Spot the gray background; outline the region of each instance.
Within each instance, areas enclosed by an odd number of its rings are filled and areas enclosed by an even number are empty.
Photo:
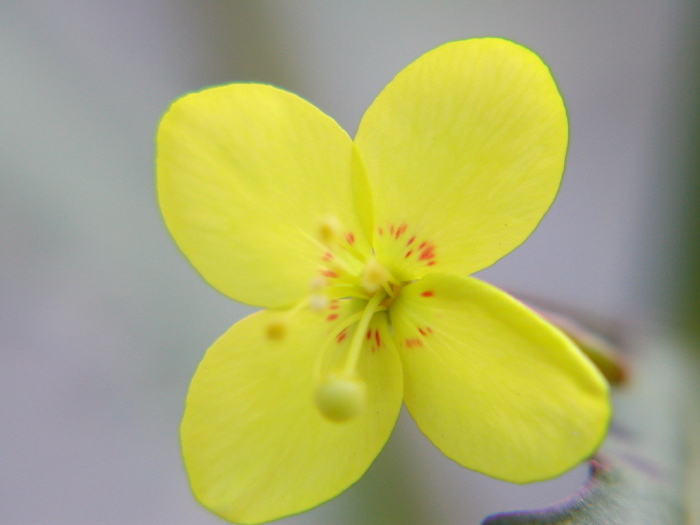
[[[185,1],[3,0],[0,9],[0,523],[9,525],[128,524],[220,524],[192,500],[179,458],[177,428],[188,381],[206,346],[248,310],[211,290],[179,255],[161,223],[153,193],[153,132],[171,99],[211,84],[247,80],[271,82],[306,97],[353,133],[365,107],[392,76],[418,55],[446,41],[477,36],[503,36],[537,51],[552,68],[568,107],[571,131],[568,165],[560,195],[539,228],[523,246],[479,276],[498,285],[584,308],[609,317],[669,320],[681,282],[675,280],[689,177],[687,158],[694,146],[687,131],[695,122],[698,8],[695,2],[674,0],[556,1]],[[387,448],[363,480],[337,500],[285,523],[475,523],[489,512],[542,505],[568,495],[586,477],[584,466],[552,482],[518,488],[458,468],[435,451],[407,418],[402,418]]]

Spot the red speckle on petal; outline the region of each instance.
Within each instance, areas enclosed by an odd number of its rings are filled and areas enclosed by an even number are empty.
[[[336,313],[335,313],[328,315],[326,318],[327,321],[331,321],[335,320],[340,316]]]
[[[419,260],[427,260],[432,259],[435,257],[434,248],[435,250],[434,245],[427,245],[423,250],[419,257]]]
[[[345,238],[348,243],[348,244],[353,245],[355,242],[355,237],[353,233],[352,232],[348,232],[345,234]]]
[[[325,252],[321,258],[322,260],[327,262],[328,261],[332,260],[334,256],[333,255],[333,254],[329,252]]]
[[[379,226],[377,230],[379,235],[382,236],[384,232],[383,229],[383,228],[380,227]]]
[[[409,246],[415,241],[416,237],[414,236],[412,236],[412,237],[408,239],[406,246]]]
[[[418,331],[422,336],[427,337],[428,335],[433,333],[432,329],[428,326],[424,326],[426,327],[418,327]]]
[[[404,258],[408,258],[409,257],[413,254],[413,250],[410,250],[405,253]]]
[[[371,329],[367,331],[366,335],[366,339],[369,340],[372,338],[372,331]]]
[[[427,266],[432,266],[436,264],[436,261],[432,260],[427,263]]]
[[[337,273],[331,270],[322,270],[321,273],[324,277],[331,278],[338,278],[339,276]]]
[[[402,223],[396,230],[395,235],[395,239],[397,239],[405,232],[407,228],[407,224],[406,223]]]
[[[336,337],[336,341],[339,343],[343,341],[346,337],[347,335],[347,329],[343,329]]]
[[[390,234],[393,236],[395,233],[395,228],[393,224],[390,224],[389,229]]]
[[[424,291],[419,294],[423,297],[432,297],[434,294],[434,292],[429,290],[425,291]]]
[[[423,242],[419,245],[418,249],[421,250],[426,247],[428,243],[424,241],[425,242]]]
[[[381,346],[381,340],[379,332],[376,328],[374,332],[375,341],[377,345],[377,346]]]
[[[406,338],[405,340],[405,344],[407,348],[422,347],[423,343],[421,339],[417,338]]]

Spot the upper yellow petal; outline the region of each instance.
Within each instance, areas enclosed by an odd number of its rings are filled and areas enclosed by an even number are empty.
[[[446,455],[464,466],[503,480],[522,483],[549,479],[573,467],[591,455],[603,439],[610,416],[608,385],[594,365],[558,330],[508,295],[476,279],[435,273],[404,287],[391,312],[404,372],[405,404],[423,433]]]
[[[163,118],[157,135],[157,179],[159,203],[166,223],[178,246],[207,281],[220,291],[240,301],[261,306],[275,307],[292,304],[308,293],[309,281],[317,270],[324,250],[320,228],[329,220],[338,225],[340,237],[352,233],[355,246],[368,252],[365,213],[368,207],[368,194],[352,191],[357,184],[366,184],[350,138],[334,121],[309,103],[290,93],[267,85],[231,84],[188,95],[175,102]]]
[[[280,312],[265,311],[252,315],[234,325],[208,350],[196,373],[189,390],[181,430],[183,456],[194,494],[203,505],[224,518],[241,523],[259,523],[306,510],[333,497],[353,483],[363,474],[385,443],[397,418],[402,396],[402,373],[397,354],[387,333],[383,333],[384,345],[373,349],[369,344],[358,360],[357,374],[364,387],[363,407],[355,418],[343,423],[332,422],[322,416],[313,399],[324,373],[332,371],[342,357],[352,336],[352,328],[339,332],[351,309],[343,307],[327,315],[304,310],[285,318],[285,328],[279,337],[266,337],[270,325],[280,321]],[[386,330],[386,322],[375,328]]]
[[[564,165],[567,142],[567,121],[563,102],[547,67],[533,52],[502,39],[486,38],[447,43],[423,55],[397,75],[376,98],[363,117],[355,140],[366,167],[374,198],[375,248],[380,259],[395,276],[403,280],[415,279],[432,270],[469,274],[488,266],[524,241],[548,209],[557,191]],[[385,233],[390,229],[403,230],[401,235]],[[423,253],[415,249],[424,242]]]

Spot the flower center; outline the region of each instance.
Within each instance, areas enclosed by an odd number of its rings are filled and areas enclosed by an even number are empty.
[[[378,328],[369,328],[376,313],[387,311],[401,289],[402,283],[393,277],[370,250],[360,250],[356,245],[356,235],[351,231],[344,231],[340,222],[334,217],[328,217],[318,222],[317,239],[321,249],[318,271],[310,281],[310,294],[307,298],[272,322],[267,327],[267,339],[280,340],[285,337],[290,318],[302,308],[308,308],[322,315],[329,328],[329,335],[325,345],[320,349],[315,374],[315,387],[314,400],[321,414],[329,420],[338,422],[347,421],[359,415],[366,405],[366,391],[365,382],[358,372],[358,367],[363,351],[370,347],[374,352],[381,347],[381,339]]]
[[[317,275],[313,277],[310,284],[311,292],[309,307],[319,310],[326,309],[330,300],[355,298],[369,300],[382,290],[393,297],[395,290],[400,284],[378,260],[370,248],[363,250],[357,247],[355,233],[351,231],[344,231],[339,221],[334,217],[329,217],[320,221],[317,233],[317,238],[322,249]]]

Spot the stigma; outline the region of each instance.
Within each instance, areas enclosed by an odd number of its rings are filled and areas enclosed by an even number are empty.
[[[355,418],[361,413],[366,403],[365,383],[353,378],[346,378],[330,374],[317,387],[315,393],[315,401],[318,408],[321,413],[326,419],[336,422],[345,422]]]

